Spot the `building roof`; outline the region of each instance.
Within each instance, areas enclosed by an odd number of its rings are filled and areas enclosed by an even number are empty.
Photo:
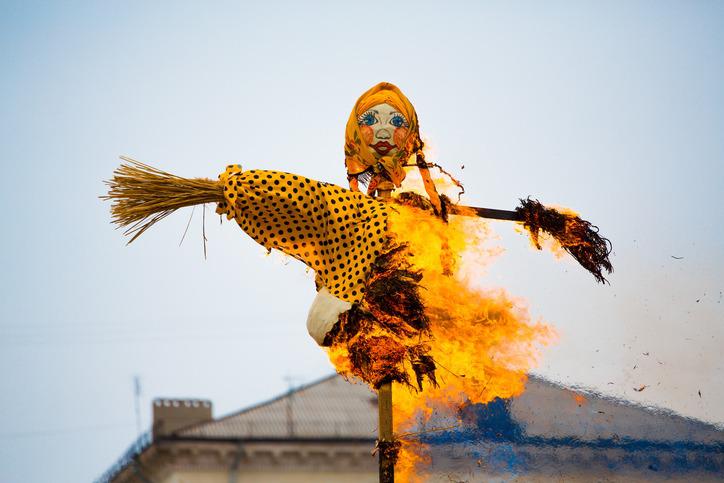
[[[435,408],[434,415],[421,430],[421,440],[429,445],[436,462],[432,471],[446,471],[465,466],[470,472],[487,471],[480,479],[486,479],[497,473],[540,471],[550,468],[603,473],[608,470],[613,475],[633,469],[687,475],[699,472],[708,477],[724,468],[724,432],[721,427],[683,417],[669,411],[641,406],[590,392],[565,387],[532,375],[522,395],[508,400],[497,399],[485,405],[477,404],[455,411],[443,407]],[[342,442],[373,444],[377,434],[377,395],[366,386],[334,374],[267,401],[220,418],[183,427],[161,438],[164,443],[216,442],[224,444],[234,441],[280,444],[317,442],[333,446]],[[111,481],[139,455],[154,447],[156,443],[147,437],[131,448],[99,481]],[[485,469],[476,464],[483,458],[486,463]]]
[[[476,439],[489,433],[484,425],[496,430],[500,423],[496,418],[501,417],[515,425],[516,431],[527,437],[541,437],[558,441],[562,438],[573,438],[579,441],[609,439],[660,441],[680,441],[721,444],[724,439],[724,432],[715,426],[680,416],[665,410],[644,407],[593,393],[564,387],[536,376],[530,376],[525,393],[510,400],[470,406],[463,415],[465,423],[455,431],[459,437],[467,436]],[[188,426],[175,432],[173,437],[184,439],[232,439],[236,440],[281,439],[375,439],[377,431],[377,395],[361,382],[349,381],[340,376],[333,374],[262,403],[217,419]],[[445,415],[456,421],[460,415],[437,407],[437,417],[428,422],[433,426],[445,426]]]
[[[350,439],[375,439],[377,430],[377,396],[366,385],[346,380],[340,376],[335,374],[288,392],[276,398],[212,421],[196,424],[173,433],[175,437],[184,438],[219,439]]]
[[[455,414],[438,410],[428,423],[429,427],[445,428],[458,421],[463,421],[450,430],[430,432],[422,435],[421,440],[428,445],[433,473],[449,475],[451,479],[483,481],[502,479],[545,481],[660,481],[720,481],[724,465],[724,432],[721,427],[685,417],[663,409],[643,406],[603,396],[597,393],[564,387],[537,377],[530,377],[523,395],[507,400],[496,399],[487,404],[470,405]]]
[[[593,441],[605,439],[622,440],[643,440],[653,442],[682,441],[707,444],[724,444],[724,430],[708,423],[679,415],[670,410],[654,407],[646,407],[631,402],[604,396],[596,392],[566,387],[539,377],[530,376],[523,394],[508,401],[508,412],[511,418],[528,438],[544,437],[553,440],[572,438],[582,441]],[[490,408],[481,407],[481,411],[490,412]]]

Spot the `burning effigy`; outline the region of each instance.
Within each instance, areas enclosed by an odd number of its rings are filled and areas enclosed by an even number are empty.
[[[546,207],[534,200],[525,198],[514,212],[462,206],[437,191],[425,154],[414,107],[396,86],[381,82],[360,97],[349,116],[345,136],[345,163],[350,187],[346,188],[291,173],[230,165],[215,179],[179,177],[127,158],[108,182],[113,220],[134,241],[155,223],[182,207],[215,202],[218,214],[236,222],[245,233],[269,251],[276,250],[298,260],[314,271],[317,294],[306,319],[309,334],[327,353],[339,373],[360,379],[377,390],[399,386],[393,407],[399,435],[417,411],[425,411],[427,399],[447,400],[454,405],[491,401],[494,397],[511,397],[523,391],[526,374],[537,358],[537,347],[551,338],[551,329],[543,323],[532,323],[525,307],[502,290],[476,290],[460,271],[469,260],[464,254],[482,254],[488,227],[478,221],[483,217],[516,221],[528,231],[534,244],[540,249],[539,236],[552,237],[601,283],[612,269],[609,257],[611,246],[593,225],[574,214]],[[388,462],[384,479],[389,479],[401,445],[404,457],[399,469],[410,479],[413,459],[404,439],[383,435],[381,420],[380,459]],[[408,169],[417,169],[424,186],[424,195],[403,190]]]

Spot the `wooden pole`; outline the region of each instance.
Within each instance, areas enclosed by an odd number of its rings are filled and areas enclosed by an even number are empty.
[[[427,194],[435,210],[435,214],[439,216],[443,216],[442,209],[442,203],[433,181],[427,164],[425,161],[425,157],[423,152],[421,149],[416,156],[416,162]]]
[[[394,483],[394,462],[386,450],[386,443],[393,443],[393,424],[392,401],[392,383],[388,382],[381,385],[378,391],[379,429],[378,445],[380,449],[378,452],[379,458],[379,483]]]
[[[394,483],[394,459],[390,457],[389,446],[393,441],[393,423],[392,400],[392,382],[386,382],[379,387],[378,392],[378,449],[379,471],[379,483]],[[379,190],[378,194],[381,199],[388,199],[391,197],[391,190]]]

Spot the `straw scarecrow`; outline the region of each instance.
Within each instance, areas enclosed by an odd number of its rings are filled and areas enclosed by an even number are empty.
[[[449,215],[479,216],[517,221],[527,228],[536,243],[540,231],[551,235],[600,282],[605,282],[603,272],[611,272],[609,241],[597,234],[597,228],[576,216],[562,213],[527,198],[515,211],[463,207],[438,194],[424,156],[417,115],[410,101],[392,84],[380,83],[363,94],[356,103],[347,122],[345,137],[345,162],[350,189],[293,174],[269,170],[244,170],[240,165],[229,165],[217,180],[182,178],[126,158],[108,183],[114,223],[124,228],[133,241],[155,223],[183,206],[217,202],[217,213],[235,221],[245,233],[268,250],[276,249],[314,269],[317,294],[307,317],[308,332],[320,346],[343,347],[348,355],[349,372],[380,390],[380,429],[381,481],[391,481],[395,445],[391,433],[391,415],[383,422],[383,406],[391,405],[390,382],[397,382],[420,388],[426,383],[437,385],[435,361],[431,355],[429,343],[436,335],[430,331],[429,314],[420,292],[425,289],[426,268],[418,266],[405,234],[395,220],[403,213],[423,219],[434,218],[446,220]],[[418,167],[428,197],[409,193],[393,194],[404,182],[407,166]],[[441,266],[451,262],[445,241],[439,249]]]

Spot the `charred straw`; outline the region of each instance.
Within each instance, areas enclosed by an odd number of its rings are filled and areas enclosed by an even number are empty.
[[[429,353],[431,348],[420,341],[429,335],[430,327],[420,295],[421,274],[411,269],[408,247],[389,240],[372,266],[366,284],[366,295],[362,302],[353,305],[351,309],[342,315],[327,336],[324,345],[344,344],[349,354],[352,373],[376,387],[388,382],[396,382],[414,387],[406,367],[412,368],[417,388],[421,390],[425,379],[433,386],[437,385],[435,362]]]
[[[393,441],[388,441],[378,440],[376,443],[375,452],[380,452],[380,458],[384,458],[392,461],[393,466],[397,461],[402,444],[400,440],[396,439],[391,440]]]
[[[601,283],[608,283],[602,272],[610,274],[613,270],[609,257],[612,250],[611,242],[607,238],[600,236],[598,227],[575,215],[562,213],[552,208],[547,208],[538,201],[530,198],[521,200],[521,205],[515,210],[524,227],[528,230],[533,241],[537,248],[541,248],[539,237],[541,231],[547,233],[560,243],[563,248],[572,256]]]

